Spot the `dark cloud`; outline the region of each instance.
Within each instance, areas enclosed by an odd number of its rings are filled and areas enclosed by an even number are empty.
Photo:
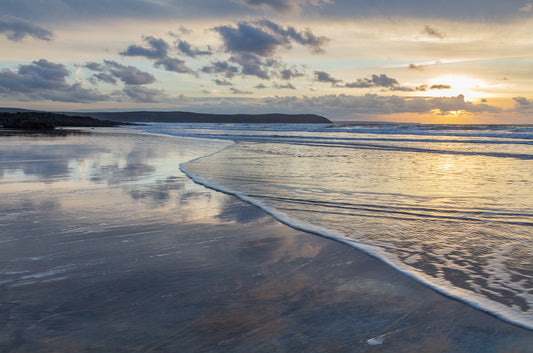
[[[141,56],[155,61],[154,65],[157,67],[162,67],[164,70],[179,73],[186,73],[195,74],[193,70],[186,65],[185,61],[177,58],[173,58],[168,55],[168,53],[170,46],[165,40],[151,36],[143,37],[143,40],[147,46],[130,45],[126,50],[120,53],[120,55],[127,56]]]
[[[312,53],[317,54],[324,54],[325,50],[321,47],[328,43],[329,39],[325,37],[321,36],[316,36],[308,29],[300,31],[291,26],[285,28],[273,22],[266,19],[257,22],[257,24],[265,28],[269,29],[274,33],[282,37],[295,42],[308,48]]]
[[[516,103],[517,106],[522,107],[527,107],[532,105],[532,104],[527,98],[523,97],[514,97],[513,99]]]
[[[284,27],[265,19],[254,21],[241,22],[234,26],[220,26],[212,29],[221,36],[223,44],[222,49],[231,55],[227,61],[232,64],[221,61],[215,62],[201,69],[202,73],[222,74],[229,79],[237,75],[257,77],[263,79],[269,79],[274,76],[287,80],[305,75],[295,67],[287,67],[276,55],[280,48],[289,49],[296,43],[306,47],[313,53],[324,53],[322,47],[328,40],[324,37],[316,36],[308,29],[300,31],[291,26]]]
[[[441,90],[450,89],[452,88],[451,85],[441,84],[431,85],[430,88],[432,90]]]
[[[105,60],[103,64],[92,62],[86,64],[83,66],[93,71],[100,71],[92,76],[93,80],[97,80],[112,84],[116,84],[116,79],[121,80],[124,84],[131,85],[141,85],[150,84],[156,81],[154,76],[149,73],[132,66],[126,66],[110,60]]]
[[[281,84],[274,83],[274,88],[279,89],[287,89],[296,90],[296,86],[295,88],[290,82],[283,85],[279,85]]]
[[[293,78],[300,77],[304,76],[304,74],[295,69],[284,69],[279,72],[280,79],[281,78],[284,80],[290,80]]]
[[[183,26],[179,26],[181,27],[177,30],[182,34],[187,35],[192,33],[192,30],[189,29]]]
[[[186,65],[185,61],[182,60],[177,58],[166,57],[164,58],[158,59],[155,63],[156,68],[157,67],[162,67],[167,71],[179,73],[186,73],[195,74],[193,70]]]
[[[125,66],[113,61],[106,61],[106,65],[110,66],[110,73],[114,76],[118,78],[123,82],[128,85],[142,85],[149,84],[155,82],[155,77],[151,74],[147,72],[142,71],[135,67],[131,66]]]
[[[158,102],[165,96],[162,90],[153,89],[142,86],[134,85],[136,86],[127,85],[129,86],[124,87],[123,92],[132,100],[137,102],[150,103],[154,103]]]
[[[194,48],[187,42],[182,40],[178,40],[177,45],[177,49],[182,53],[187,56],[191,57],[204,56],[208,56],[213,55],[209,47],[207,51],[203,51],[196,48]]]
[[[99,81],[115,85],[117,84],[117,81],[115,77],[111,74],[105,73],[106,72],[102,72],[94,74],[93,75],[90,79],[89,79],[91,83],[95,84]]]
[[[69,84],[66,79],[71,75],[65,65],[53,63],[42,59],[29,64],[20,66],[17,72],[6,70],[0,72],[0,93],[4,95],[14,96],[22,100],[48,100],[66,102],[83,102],[104,101],[109,99],[109,97],[95,90],[83,88],[80,83]]]
[[[248,53],[241,53],[233,55],[230,59],[230,61],[240,66],[240,74],[244,76],[254,76],[263,79],[270,79],[269,69],[278,63],[275,60],[271,59],[266,60],[259,56],[254,54]]]
[[[231,87],[230,90],[233,94],[251,94],[254,92],[248,91],[244,91],[234,87]]]
[[[265,89],[269,87],[267,86],[262,83],[261,83],[255,86],[254,87],[254,88],[259,89]]]
[[[218,62],[212,62],[210,66],[206,66],[201,69],[201,72],[205,73],[214,74],[220,74],[226,77],[227,78],[232,78],[237,74],[240,72],[239,67],[230,64],[226,62],[220,61],[216,61]]]
[[[427,36],[436,38],[440,39],[444,39],[446,38],[446,34],[441,32],[437,29],[426,25],[422,31],[421,33],[427,35]]]
[[[269,20],[263,19],[263,20],[252,22],[238,22],[237,27],[227,26],[223,26],[215,27],[213,30],[220,34],[223,40],[225,51],[232,53],[249,53],[261,56],[273,56],[279,48],[291,49],[293,41],[306,47],[313,53],[324,53],[322,46],[328,42],[327,38],[314,35],[309,29],[300,32],[291,26],[284,28]]]
[[[411,91],[415,89],[412,89],[399,86],[399,83],[396,79],[388,77],[386,74],[373,74],[370,78],[366,78],[358,79],[354,82],[349,83],[341,84],[342,80],[336,79],[326,72],[322,71],[314,71],[314,81],[327,83],[331,83],[333,86],[349,88],[377,88],[375,87],[386,88],[391,90],[404,91]]]
[[[533,102],[530,100],[524,97],[514,97],[513,99],[515,102],[515,111],[524,114],[533,114]]]
[[[291,13],[299,9],[299,1],[283,0],[242,0],[243,4],[252,7],[264,7],[269,8],[277,12],[281,13],[285,13],[289,12]]]
[[[324,71],[314,71],[314,80],[318,82],[330,83],[333,85],[337,84],[338,83],[342,81],[334,78],[328,73]]]
[[[29,21],[20,18],[9,16],[2,16],[0,19],[0,33],[4,33],[9,40],[14,41],[19,41],[27,37],[32,37],[40,40],[49,41],[55,36],[52,32]]]
[[[120,55],[127,56],[140,56],[145,57],[149,59],[161,59],[167,57],[169,48],[169,44],[165,40],[153,37],[154,36],[148,36],[143,38],[143,41],[146,43],[147,47],[140,46],[136,45],[131,45],[124,51],[120,53]]]
[[[105,69],[103,65],[99,63],[95,62],[89,62],[85,64],[84,63],[84,67],[88,68],[89,70],[96,71],[104,71]]]
[[[410,70],[423,71],[424,69],[422,65],[409,64],[408,69]]]
[[[265,31],[262,29],[251,25],[247,23],[239,23],[237,28],[229,26],[220,26],[213,29],[220,34],[224,42],[226,51],[236,53],[252,53],[263,56],[272,56],[279,46],[289,47],[289,43],[285,40]]]
[[[230,81],[226,80],[215,79],[214,81],[216,85],[223,86],[230,86],[234,85]]]
[[[357,81],[350,83],[346,83],[343,87],[352,88],[365,88],[380,87],[394,89],[402,90],[397,87],[399,83],[395,78],[391,78],[384,74],[378,75],[374,74],[369,78],[357,79]]]

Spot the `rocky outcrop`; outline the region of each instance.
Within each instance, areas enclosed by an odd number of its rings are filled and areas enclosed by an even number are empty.
[[[124,124],[116,121],[107,121],[85,116],[72,116],[64,114],[51,113],[47,112],[22,112],[12,113],[4,112],[0,114],[0,124],[4,128],[22,130],[34,130],[38,131],[45,130],[52,130],[56,127],[111,127]]]

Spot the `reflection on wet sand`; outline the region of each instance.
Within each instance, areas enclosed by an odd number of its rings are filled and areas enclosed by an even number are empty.
[[[135,351],[194,352],[306,351],[321,352],[451,352],[466,351],[503,352],[509,351],[526,352],[533,344],[532,332],[509,325],[467,306],[443,297],[390,269],[376,260],[336,242],[288,228],[254,207],[229,196],[209,190],[195,184],[178,171],[178,164],[216,150],[226,143],[170,138],[120,130],[99,129],[92,135],[39,140],[20,137],[0,138],[0,198],[0,325],[0,352],[131,352]]]

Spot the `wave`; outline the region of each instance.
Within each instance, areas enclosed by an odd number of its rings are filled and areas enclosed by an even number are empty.
[[[356,124],[311,126],[226,124],[154,124],[142,129],[169,135],[234,141],[232,145],[214,153],[180,165],[180,169],[194,181],[207,187],[236,196],[259,207],[283,223],[295,228],[342,242],[369,254],[438,291],[522,327],[533,329],[533,272],[527,265],[533,263],[531,231],[533,224],[533,199],[529,198],[533,153],[533,126],[425,126],[405,124]]]
[[[296,229],[337,241],[364,252],[380,260],[395,269],[446,296],[458,300],[497,317],[505,321],[528,329],[533,330],[533,317],[520,314],[509,310],[506,306],[494,301],[454,286],[447,282],[414,270],[396,258],[383,252],[383,248],[347,237],[341,232],[316,225],[301,219],[288,216],[283,209],[272,207],[268,205],[258,197],[239,192],[212,181],[188,169],[187,166],[190,162],[180,164],[180,170],[195,182],[208,188],[234,196],[261,209],[282,223]],[[197,158],[195,161],[214,156],[223,150],[209,156]],[[512,214],[509,216],[523,216],[523,214]],[[303,202],[298,200],[289,200],[293,202]],[[454,217],[459,220],[464,218]],[[340,207],[335,204],[335,208]]]

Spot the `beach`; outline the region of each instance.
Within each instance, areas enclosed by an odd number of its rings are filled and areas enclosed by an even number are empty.
[[[179,170],[179,164],[214,153],[231,142],[157,135],[128,129],[96,128],[65,136],[0,136],[0,322],[0,351],[9,352],[405,352],[532,352],[533,332],[508,323],[468,305],[440,294],[367,254],[339,242],[291,228],[281,223],[260,209],[237,198],[196,184]]]

